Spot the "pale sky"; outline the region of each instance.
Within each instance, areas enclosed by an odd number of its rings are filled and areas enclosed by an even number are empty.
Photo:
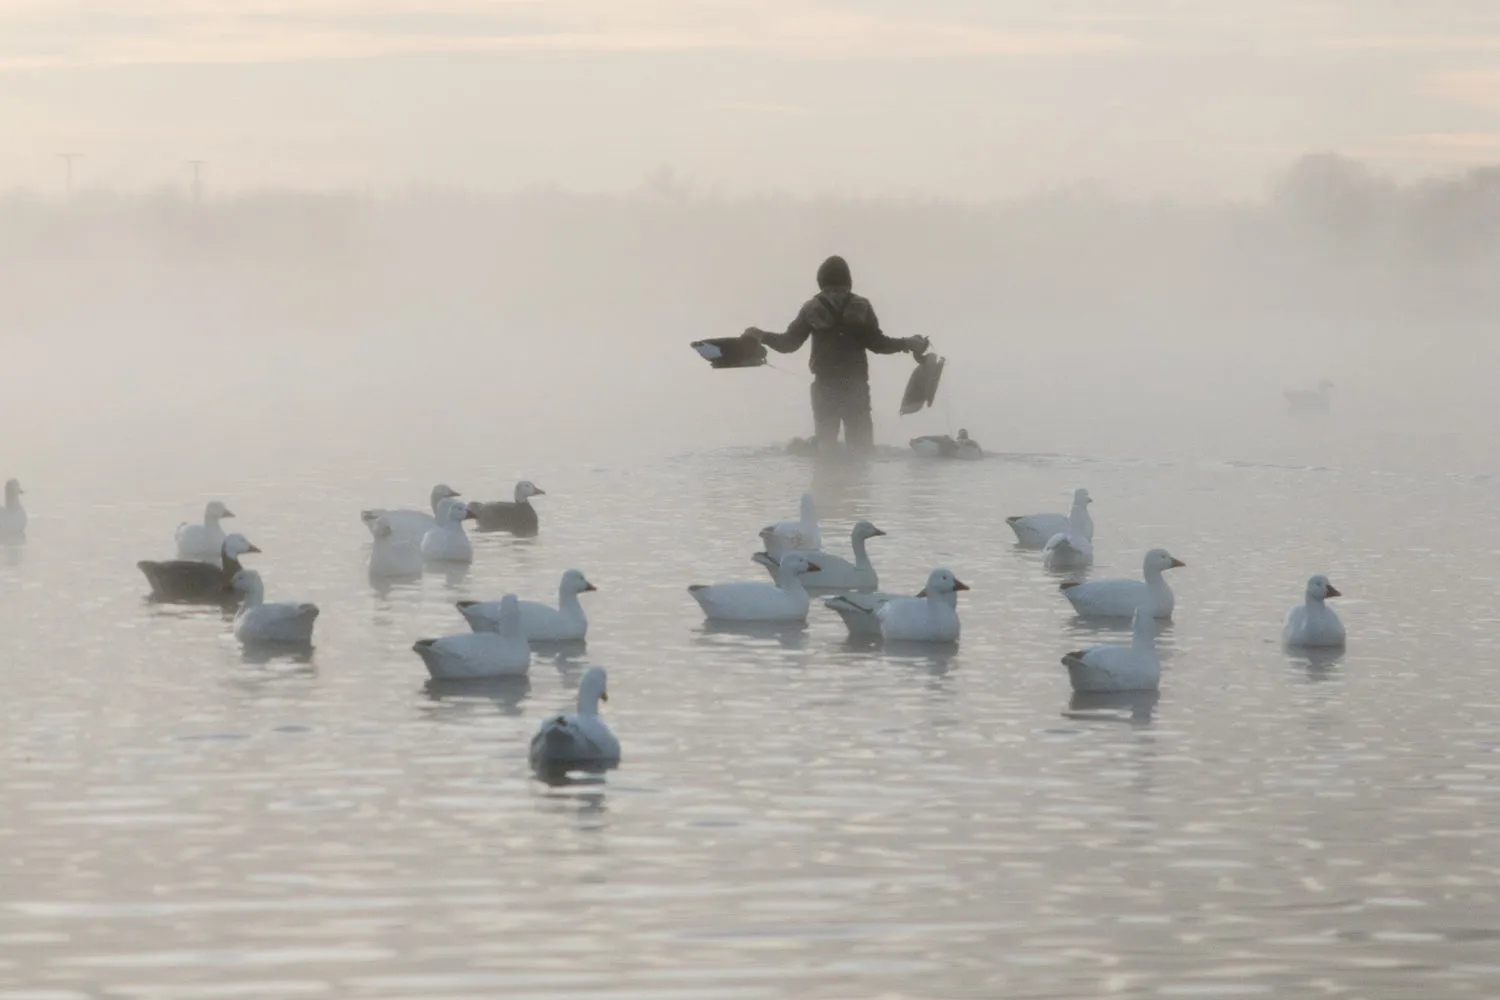
[[[189,159],[204,159],[210,191],[276,184],[382,191],[420,184],[506,190],[541,183],[596,191],[629,189],[663,166],[716,190],[1001,197],[1090,182],[1121,193],[1194,199],[1256,196],[1273,172],[1305,152],[1341,151],[1402,178],[1500,161],[1500,2],[1493,0],[484,0],[0,0],[0,187],[60,188],[59,152],[79,152],[79,186],[129,188],[185,184]]]

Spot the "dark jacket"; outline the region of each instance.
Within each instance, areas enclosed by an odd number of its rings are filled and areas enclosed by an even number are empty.
[[[761,340],[767,347],[782,353],[795,352],[810,336],[812,340],[810,368],[815,377],[821,379],[866,381],[868,377],[867,351],[883,354],[896,354],[910,349],[906,340],[888,337],[882,332],[870,301],[846,288],[826,288],[806,303],[785,333],[765,333]]]

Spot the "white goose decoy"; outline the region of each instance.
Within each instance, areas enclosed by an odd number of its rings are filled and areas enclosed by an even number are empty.
[[[855,524],[851,533],[854,562],[825,552],[798,552],[805,558],[815,561],[822,569],[802,577],[803,587],[826,590],[873,591],[878,587],[878,576],[868,555],[866,544],[870,538],[886,536],[885,532],[865,519]],[[777,579],[780,563],[762,551],[752,556],[752,560],[767,569],[773,580]]]
[[[589,624],[579,598],[581,594],[596,591],[596,587],[578,569],[570,569],[561,576],[558,592],[558,606],[554,608],[541,602],[519,601],[523,632],[531,642],[565,642],[585,640]],[[504,602],[459,601],[456,606],[474,631],[494,631]]]
[[[598,715],[599,702],[608,701],[607,674],[602,667],[590,667],[580,680],[576,714],[559,714],[548,718],[540,726],[531,743],[529,756],[532,765],[539,770],[572,766],[612,766],[619,763],[621,752],[619,741]]]
[[[1287,646],[1314,648],[1342,648],[1346,641],[1345,628],[1336,613],[1326,605],[1325,600],[1342,596],[1325,575],[1313,575],[1307,583],[1304,603],[1289,610],[1283,628],[1283,641]]]
[[[370,523],[374,539],[369,566],[370,576],[387,578],[417,577],[423,573],[424,561],[419,542],[397,536],[388,517],[381,514]]]
[[[421,541],[420,551],[424,559],[437,562],[468,563],[473,561],[473,546],[463,526],[463,521],[471,516],[469,505],[457,499],[449,498],[439,504],[436,526],[426,532]]]
[[[437,516],[444,501],[462,495],[449,486],[441,483],[434,486],[430,493],[431,513],[411,509],[394,510],[376,509],[361,511],[361,519],[373,535],[375,522],[382,517],[386,518],[394,537],[420,543],[428,531],[437,526]]]
[[[1172,617],[1176,599],[1162,576],[1164,571],[1186,565],[1161,548],[1148,551],[1143,560],[1144,580],[1108,579],[1083,583],[1065,582],[1059,586],[1080,616],[1131,618],[1137,608],[1144,607],[1156,618],[1164,619]]]
[[[432,678],[438,680],[452,680],[497,677],[525,677],[529,671],[531,651],[522,623],[520,603],[515,594],[509,594],[500,601],[494,630],[456,634],[437,639],[421,639],[412,648],[422,658]]]
[[[1073,532],[1093,543],[1094,525],[1087,509],[1092,501],[1087,489],[1080,488],[1074,491],[1072,506],[1069,515],[1046,513],[1008,517],[1007,522],[1015,533],[1019,544],[1025,547],[1039,549],[1044,548],[1048,541],[1057,534]]]
[[[1333,383],[1325,379],[1320,382],[1315,390],[1289,390],[1283,393],[1292,411],[1307,412],[1327,412],[1330,408]]]
[[[5,483],[4,494],[4,507],[0,509],[0,538],[15,540],[24,538],[28,522],[28,516],[19,498],[25,493],[17,479],[12,478]]]
[[[1143,606],[1134,610],[1132,624],[1132,641],[1130,645],[1102,644],[1066,654],[1061,661],[1068,669],[1073,689],[1079,693],[1117,693],[1154,690],[1159,686],[1160,664],[1155,645],[1157,630],[1156,621],[1149,608]]]
[[[1082,535],[1069,531],[1056,534],[1047,543],[1043,551],[1043,563],[1045,568],[1052,571],[1062,571],[1088,568],[1093,562],[1093,550],[1091,541]]]
[[[932,571],[923,590],[916,597],[893,597],[885,595],[849,595],[837,597],[825,602],[825,606],[839,613],[849,627],[851,637],[870,637],[876,634],[887,642],[926,642],[949,643],[959,640],[961,629],[957,609],[957,592],[971,589],[948,570],[940,568]]]
[[[703,610],[706,618],[711,621],[754,622],[772,623],[805,621],[810,607],[810,597],[802,581],[804,574],[818,571],[820,566],[799,553],[791,551],[781,559],[777,584],[754,581],[721,583],[712,585],[692,585],[687,589]]]
[[[766,554],[778,562],[786,555],[792,552],[812,552],[821,550],[822,546],[814,500],[811,493],[803,493],[800,503],[800,519],[796,521],[785,521],[764,528],[760,533]]]
[[[235,576],[232,583],[233,589],[242,595],[243,603],[234,621],[234,636],[243,643],[270,642],[305,643],[310,642],[319,610],[314,604],[286,602],[268,603],[264,602],[264,587],[260,574],[253,570],[242,569]]]
[[[180,524],[176,532],[177,559],[220,563],[223,545],[227,536],[220,524],[221,520],[236,516],[221,502],[215,499],[206,505],[202,524]]]

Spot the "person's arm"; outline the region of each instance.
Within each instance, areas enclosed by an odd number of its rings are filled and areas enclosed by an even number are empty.
[[[792,322],[785,333],[780,333],[763,331],[753,327],[746,331],[768,347],[781,353],[792,353],[799,349],[808,338],[813,329],[806,317],[804,309]]]
[[[867,309],[866,322],[859,327],[862,346],[873,353],[888,354],[925,350],[928,344],[927,338],[918,336],[906,338],[893,338],[888,336],[881,330],[872,306]]]

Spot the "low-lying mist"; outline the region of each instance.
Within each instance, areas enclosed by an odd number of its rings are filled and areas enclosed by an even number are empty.
[[[416,465],[435,439],[485,465],[663,455],[700,447],[771,444],[808,431],[806,354],[772,357],[777,370],[711,371],[686,345],[695,338],[736,334],[749,324],[780,330],[815,290],[813,272],[826,254],[842,253],[892,335],[927,334],[951,363],[935,410],[898,421],[896,406],[909,358],[873,359],[878,439],[890,443],[964,425],[990,450],[1329,462],[1321,444],[1335,435],[1376,468],[1418,459],[1486,465],[1500,285],[1500,167],[1401,187],[1348,160],[1320,155],[1301,160],[1269,184],[1263,202],[1212,206],[1128,201],[1081,189],[998,203],[713,197],[664,173],[632,196],[583,196],[542,189],[500,197],[425,190],[384,197],[270,191],[194,202],[175,195],[80,194],[68,203],[16,193],[0,201],[0,306],[7,348],[0,381],[4,468],[155,461],[213,468],[238,462],[315,462],[320,443],[360,462]],[[1334,418],[1318,424],[1288,420],[1280,391],[1325,379],[1335,382]]]

